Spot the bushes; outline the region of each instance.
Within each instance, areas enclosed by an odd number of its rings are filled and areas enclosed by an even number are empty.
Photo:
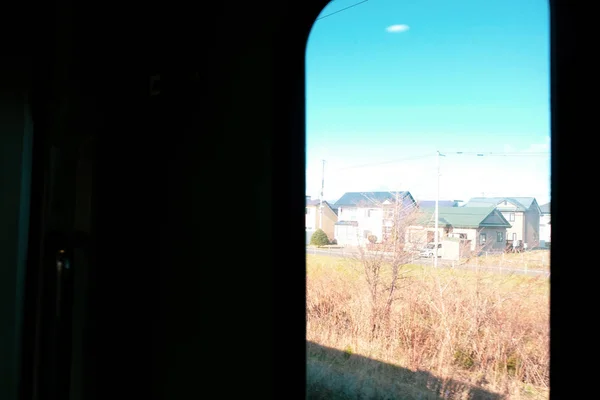
[[[379,314],[390,319],[375,320],[379,327],[374,331],[373,304],[379,307],[386,299],[390,274],[368,275],[371,282],[377,281],[377,292],[366,281],[367,275],[360,261],[311,256],[307,262],[307,340],[336,349],[348,355],[349,361],[356,361],[350,353],[380,360],[415,371],[424,369],[443,378],[455,375],[465,382],[495,392],[502,392],[514,399],[526,399],[518,391],[527,389],[543,395],[549,384],[549,286],[547,278],[532,277],[459,270],[409,267],[403,274],[388,315]],[[389,376],[379,375],[378,387],[387,387],[397,381],[397,373]],[[322,378],[322,384],[337,391],[336,383]]]
[[[326,233],[321,229],[317,229],[313,234],[311,237],[310,243],[311,245],[315,245],[319,247],[328,245],[329,243],[329,239]]]

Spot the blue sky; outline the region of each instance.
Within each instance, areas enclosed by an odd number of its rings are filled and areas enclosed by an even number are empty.
[[[549,15],[547,2],[542,0],[370,0],[362,4],[315,22],[307,44],[307,194],[318,198],[321,182],[321,160],[325,159],[325,199],[335,200],[347,191],[408,190],[417,198],[434,199],[436,191],[435,152],[449,153],[441,159],[440,197],[459,199],[482,195],[499,196],[535,196],[541,204],[549,201],[550,177]],[[359,0],[334,0],[321,12],[323,16],[357,3]],[[501,153],[495,156],[456,155],[460,152]],[[391,33],[386,28],[395,25],[404,26]]]

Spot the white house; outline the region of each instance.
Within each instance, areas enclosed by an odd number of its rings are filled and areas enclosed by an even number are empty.
[[[350,246],[360,246],[369,242],[369,237],[378,243],[386,241],[391,235],[393,223],[394,213],[413,209],[416,203],[409,191],[399,192],[347,192],[334,205],[338,212],[338,221],[335,225],[334,237],[339,245]]]
[[[551,227],[550,218],[551,214],[550,209],[550,202],[540,206],[541,213],[540,218],[539,232],[540,238],[540,247],[544,248],[550,246],[551,238]]]

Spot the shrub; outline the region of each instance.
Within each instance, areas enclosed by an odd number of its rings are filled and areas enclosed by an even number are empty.
[[[373,244],[377,242],[377,236],[375,235],[369,235],[368,237],[368,241]]]
[[[326,233],[321,229],[317,229],[313,234],[311,237],[310,243],[311,245],[315,245],[319,247],[324,246],[329,244],[329,239]]]

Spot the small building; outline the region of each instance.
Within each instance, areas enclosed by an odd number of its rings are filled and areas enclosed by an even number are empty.
[[[335,227],[337,220],[337,215],[332,208],[328,201],[322,201],[322,208],[320,200],[312,200],[310,196],[306,196],[305,224],[306,238],[307,244],[309,244],[313,233],[320,227],[327,235],[330,241],[334,239]]]
[[[442,242],[447,241],[460,243],[460,252],[459,257],[464,257],[473,252],[479,253],[484,251],[495,252],[502,252],[506,247],[506,231],[512,226],[494,206],[486,207],[438,207],[438,240]],[[423,247],[430,243],[435,241],[435,209],[427,208],[419,211],[420,215],[415,225],[408,228],[406,240],[409,248],[415,250]],[[451,255],[445,251],[441,253],[444,257],[455,258],[456,255]]]

